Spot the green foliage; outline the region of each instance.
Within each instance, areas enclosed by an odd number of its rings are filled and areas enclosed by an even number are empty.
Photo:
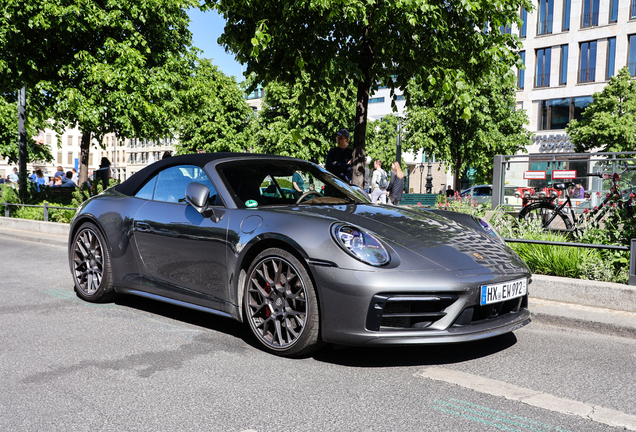
[[[219,40],[242,63],[247,65],[246,75],[256,84],[283,81],[294,84],[302,72],[307,76],[306,87],[313,90],[299,95],[299,108],[310,111],[330,103],[332,91],[353,86],[356,90],[356,111],[353,127],[355,164],[363,164],[366,139],[368,97],[383,84],[392,89],[406,88],[412,78],[428,100],[441,102],[454,100],[464,118],[476,113],[470,102],[474,96],[471,89],[486,76],[504,76],[518,63],[521,44],[518,36],[499,32],[497,27],[519,22],[520,6],[532,11],[532,4],[526,0],[505,0],[494,2],[464,1],[457,3],[410,0],[373,2],[364,0],[325,0],[310,2],[295,0],[206,0],[206,5],[217,10],[226,20],[225,29]],[[479,31],[484,23],[490,23],[493,31]],[[361,177],[356,173],[354,183],[361,184]]]
[[[413,80],[407,90],[407,99],[410,105],[407,113],[406,138],[403,148],[416,152],[420,149],[448,163],[449,168],[453,170],[456,184],[458,184],[461,173],[469,167],[476,168],[475,183],[491,183],[493,157],[498,154],[515,154],[530,143],[530,134],[523,125],[529,122],[525,110],[516,111],[515,82],[508,73],[502,76],[490,75],[470,88],[463,88],[461,93],[454,94],[451,98],[440,101],[431,98]],[[472,114],[468,116],[464,115],[465,108],[470,108]]]
[[[438,195],[436,204],[439,209],[453,211],[463,213],[472,214],[476,216],[483,217],[486,211],[490,210],[490,205],[484,204],[478,204],[470,197],[460,197],[460,194],[456,192],[454,197],[447,197],[444,195]]]
[[[636,82],[632,79],[628,67],[623,67],[610,81],[601,92],[593,94],[593,102],[583,111],[582,120],[572,120],[565,129],[568,134],[577,152],[591,151],[616,152],[633,151],[636,147]]]
[[[396,160],[396,156],[398,132],[398,123],[405,121],[397,116],[389,114],[382,118],[368,123],[366,150],[366,154],[370,157],[372,161],[379,159],[383,161],[383,168],[389,173],[391,163]],[[406,164],[402,161],[402,169],[406,171]],[[373,163],[371,163],[371,169],[373,169]]]
[[[324,162],[329,149],[335,145],[335,133],[342,128],[351,129],[351,119],[354,114],[354,107],[346,102],[354,99],[354,88],[350,86],[331,90],[325,103],[320,106],[309,109],[303,106],[302,99],[306,94],[314,92],[308,85],[307,74],[303,72],[293,84],[277,81],[267,84],[264,88],[265,94],[262,107],[259,112],[251,134],[253,147],[256,152],[268,153],[296,157],[319,163]]]
[[[19,160],[18,131],[17,101],[13,95],[8,95],[4,96],[0,95],[0,156],[7,158],[10,164],[17,164]],[[50,147],[37,142],[36,138],[41,130],[50,126],[42,115],[27,116],[26,130],[27,134],[27,144],[28,162],[44,161],[51,162],[53,158],[50,151]]]
[[[253,118],[252,111],[245,100],[243,91],[235,81],[221,72],[209,60],[198,60],[194,74],[189,77],[180,96],[181,110],[182,114],[179,127],[179,138],[178,153],[193,153],[201,149],[207,152],[215,152],[226,151],[243,152],[248,149],[249,141],[249,134],[245,132],[249,123]]]
[[[91,134],[101,143],[103,135],[113,132],[120,136],[150,138],[169,135],[176,127],[180,107],[179,96],[182,84],[191,73],[195,56],[191,49],[191,37],[187,9],[199,5],[195,0],[116,0],[105,2],[98,0],[69,1],[45,0],[4,0],[0,8],[0,87],[9,95],[23,87],[27,88],[31,106],[46,108],[46,113],[59,124],[77,127],[83,132],[80,180],[86,180],[88,153]]]

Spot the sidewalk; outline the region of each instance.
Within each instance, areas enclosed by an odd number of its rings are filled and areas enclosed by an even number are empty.
[[[533,275],[532,282],[529,286],[531,315],[534,321],[551,325],[579,329],[623,337],[636,338],[636,287],[621,284],[583,280],[541,275]],[[68,242],[69,225],[65,224],[0,217],[0,237],[6,236],[39,243],[66,247]]]

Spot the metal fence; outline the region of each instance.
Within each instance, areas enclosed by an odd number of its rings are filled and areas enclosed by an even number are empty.
[[[74,207],[69,207],[49,206],[47,202],[42,205],[34,205],[22,204],[10,203],[5,201],[3,205],[5,209],[5,217],[10,217],[10,206],[23,207],[30,207],[43,208],[43,221],[47,222],[49,218],[49,209],[54,209],[71,210],[75,211],[78,209]]]
[[[520,243],[537,244],[557,246],[576,247],[613,250],[630,251],[629,277],[628,284],[632,286],[636,285],[636,239],[631,239],[630,243],[630,247],[613,245],[603,245],[580,243],[563,242],[545,241],[535,240],[519,239],[505,238],[505,242]]]

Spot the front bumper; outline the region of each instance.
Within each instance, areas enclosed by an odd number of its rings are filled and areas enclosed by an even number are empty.
[[[321,335],[325,342],[346,345],[371,346],[405,344],[434,344],[472,341],[492,337],[510,332],[527,325],[530,321],[527,296],[488,306],[479,306],[480,285],[493,284],[531,276],[527,273],[498,274],[482,269],[454,273],[446,271],[388,271],[381,269],[373,271],[346,270],[335,267],[312,266],[311,270],[316,282],[320,305]]]

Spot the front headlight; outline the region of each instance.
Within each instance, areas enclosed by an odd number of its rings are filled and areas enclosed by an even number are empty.
[[[500,241],[501,243],[505,243],[503,239],[490,223],[483,219],[479,217],[473,217],[473,218],[482,228],[485,231],[496,239]]]
[[[349,225],[339,224],[333,224],[331,230],[332,238],[345,251],[355,258],[367,264],[374,266],[381,266],[389,263],[390,257],[387,251],[380,241],[370,234],[358,228]]]

